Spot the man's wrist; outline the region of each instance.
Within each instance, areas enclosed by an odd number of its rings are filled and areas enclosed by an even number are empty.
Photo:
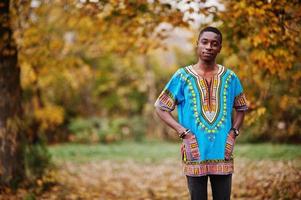
[[[190,131],[190,129],[186,129],[186,130],[180,133],[179,136],[181,139],[185,139],[184,138]]]
[[[233,127],[229,130],[233,132],[235,137],[239,136],[240,133],[239,130]]]

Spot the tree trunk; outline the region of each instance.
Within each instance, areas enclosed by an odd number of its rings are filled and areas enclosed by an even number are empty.
[[[14,41],[10,21],[9,8],[10,0],[2,0],[0,4],[0,188],[4,186],[16,186],[17,183],[24,178],[24,166],[23,151],[20,134],[21,128],[21,117],[22,116],[21,103],[20,68],[18,66],[18,58],[16,45]]]

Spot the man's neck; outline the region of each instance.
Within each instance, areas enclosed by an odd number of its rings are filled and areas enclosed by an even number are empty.
[[[199,68],[201,71],[206,72],[210,72],[215,70],[216,66],[215,60],[211,62],[206,62],[201,60],[200,59],[196,65],[198,69]]]

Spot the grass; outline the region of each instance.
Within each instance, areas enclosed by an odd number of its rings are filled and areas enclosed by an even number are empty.
[[[157,162],[167,158],[178,159],[180,160],[180,145],[177,143],[152,141],[139,143],[133,142],[124,142],[116,144],[104,145],[106,144],[73,144],[71,143],[49,146],[49,150],[55,162],[71,161],[74,162],[86,162],[98,160],[121,160],[132,159],[140,162]],[[262,143],[264,144],[237,144],[235,147],[234,154],[236,158],[242,158],[254,160],[293,160],[297,159],[301,161],[301,145],[277,144]]]
[[[55,162],[56,161],[63,161],[65,160],[79,162],[86,162],[96,160],[104,160],[108,159],[115,160],[119,160],[132,159],[137,161],[148,162],[154,162],[162,160],[169,157],[174,158],[179,157],[180,148],[178,144],[165,142],[145,142],[141,143],[133,142],[123,142],[121,143],[105,145],[107,144],[65,144],[57,145],[49,147],[50,152]]]
[[[283,144],[276,144],[262,143],[260,144],[239,144],[235,147],[235,151],[236,157],[241,157],[250,159],[255,160],[261,160],[265,159],[272,160],[294,160],[296,159],[301,160],[301,145]]]

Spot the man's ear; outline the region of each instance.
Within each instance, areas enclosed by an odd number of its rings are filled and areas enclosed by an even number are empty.
[[[220,47],[218,51],[219,54],[222,48],[222,45],[220,45]]]

